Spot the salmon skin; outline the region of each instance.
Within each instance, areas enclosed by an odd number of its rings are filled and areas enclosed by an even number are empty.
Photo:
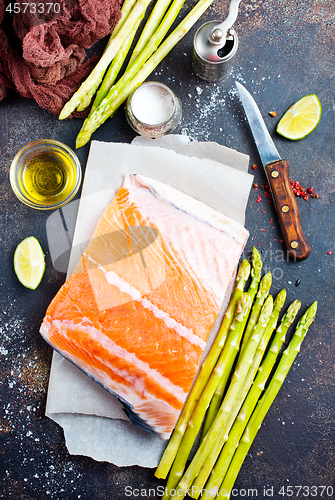
[[[164,439],[168,439],[176,423],[199,366],[209,334],[219,312],[248,236],[248,231],[238,223],[198,201],[158,181],[137,175],[127,175],[122,186],[99,220],[95,230],[76,268],[49,305],[40,330],[43,337],[52,347],[121,400],[130,419],[134,424],[157,433]]]

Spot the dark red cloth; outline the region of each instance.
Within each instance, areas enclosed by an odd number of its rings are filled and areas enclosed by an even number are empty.
[[[60,5],[60,13],[41,16],[27,10],[23,12],[25,0],[16,1],[21,7],[20,13],[7,14],[5,10],[8,2],[4,0],[0,0],[0,100],[6,96],[7,88],[15,89],[23,98],[33,99],[43,108],[58,115],[65,104],[92,70],[98,59],[93,57],[84,62],[86,55],[85,49],[90,48],[95,42],[111,33],[121,14],[120,7],[122,0],[52,0]],[[71,116],[83,116],[75,113]]]

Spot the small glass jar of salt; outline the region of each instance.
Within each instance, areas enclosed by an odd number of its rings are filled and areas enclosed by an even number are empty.
[[[150,81],[142,84],[128,97],[125,110],[128,123],[135,131],[141,135],[149,137],[157,137],[165,135],[173,131],[181,120],[182,111],[180,101],[173,91],[165,85],[158,82]]]

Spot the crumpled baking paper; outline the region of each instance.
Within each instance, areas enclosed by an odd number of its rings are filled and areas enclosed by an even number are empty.
[[[170,135],[159,139],[135,138],[131,144],[92,141],[75,225],[74,222],[78,204],[62,207],[62,219],[65,223],[67,233],[73,228],[74,232],[68,270],[68,276],[72,272],[101,215],[121,186],[125,173],[137,173],[167,183],[243,224],[246,207],[253,177],[247,173],[250,157],[215,143],[190,141],[187,136]],[[46,411],[46,415],[63,427],[69,454],[89,456],[98,461],[105,461],[121,466],[139,465],[152,468],[157,465],[167,443],[158,436],[144,431],[130,424],[119,401],[107,391],[59,354],[54,352],[50,375]],[[214,326],[207,346],[208,350],[218,330],[226,305],[223,304],[220,316]],[[51,219],[48,234],[60,235],[53,225],[57,217]],[[227,292],[226,304],[230,299]]]

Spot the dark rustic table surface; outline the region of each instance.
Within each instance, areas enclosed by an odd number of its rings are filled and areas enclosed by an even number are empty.
[[[303,229],[312,247],[310,258],[300,263],[287,262],[274,209],[260,189],[251,191],[246,214],[246,226],[250,232],[246,253],[255,245],[262,253],[264,268],[273,271],[273,294],[285,286],[289,302],[300,297],[303,311],[316,299],[319,303],[317,317],[304,342],[300,353],[254,442],[235,484],[234,498],[290,498],[289,486],[304,486],[304,489],[293,488],[293,497],[335,498],[335,415],[334,366],[335,328],[334,324],[335,220],[335,114],[334,93],[335,17],[333,0],[242,0],[239,16],[235,26],[239,39],[239,46],[232,70],[225,80],[214,83],[203,82],[193,74],[191,65],[192,41],[196,28],[206,21],[226,18],[229,2],[214,0],[212,7],[154,71],[151,78],[167,84],[181,97],[184,118],[176,131],[202,141],[214,141],[250,155],[250,170],[259,186],[265,182],[260,160],[235,89],[235,80],[244,84],[254,95],[281,156],[290,160],[291,177],[306,187],[312,186],[321,197],[307,201],[298,199]],[[79,119],[63,121],[10,91],[0,105],[1,252],[0,397],[0,498],[17,500],[71,499],[122,499],[127,498],[125,487],[139,498],[158,498],[162,481],[155,479],[154,470],[137,467],[117,467],[108,463],[100,463],[86,457],[69,455],[61,429],[44,415],[52,349],[40,338],[39,327],[49,302],[64,282],[65,275],[54,270],[51,262],[46,233],[46,220],[51,213],[29,209],[14,196],[9,183],[9,169],[12,158],[21,147],[34,139],[49,138],[61,140],[73,148],[81,123]],[[302,96],[316,93],[324,109],[317,129],[306,138],[296,142],[283,139],[274,132],[278,119],[289,106]],[[46,271],[40,286],[34,291],[26,289],[19,283],[13,269],[13,254],[18,242],[30,235],[37,237],[46,253]],[[112,120],[108,120],[94,135],[96,140],[130,142],[135,135],[126,122],[122,108]],[[89,145],[77,151],[84,171]],[[182,14],[188,10],[191,2],[186,2]],[[257,171],[252,169],[252,164],[259,164]],[[276,118],[267,114],[274,109]],[[261,202],[255,202],[261,192]]]

